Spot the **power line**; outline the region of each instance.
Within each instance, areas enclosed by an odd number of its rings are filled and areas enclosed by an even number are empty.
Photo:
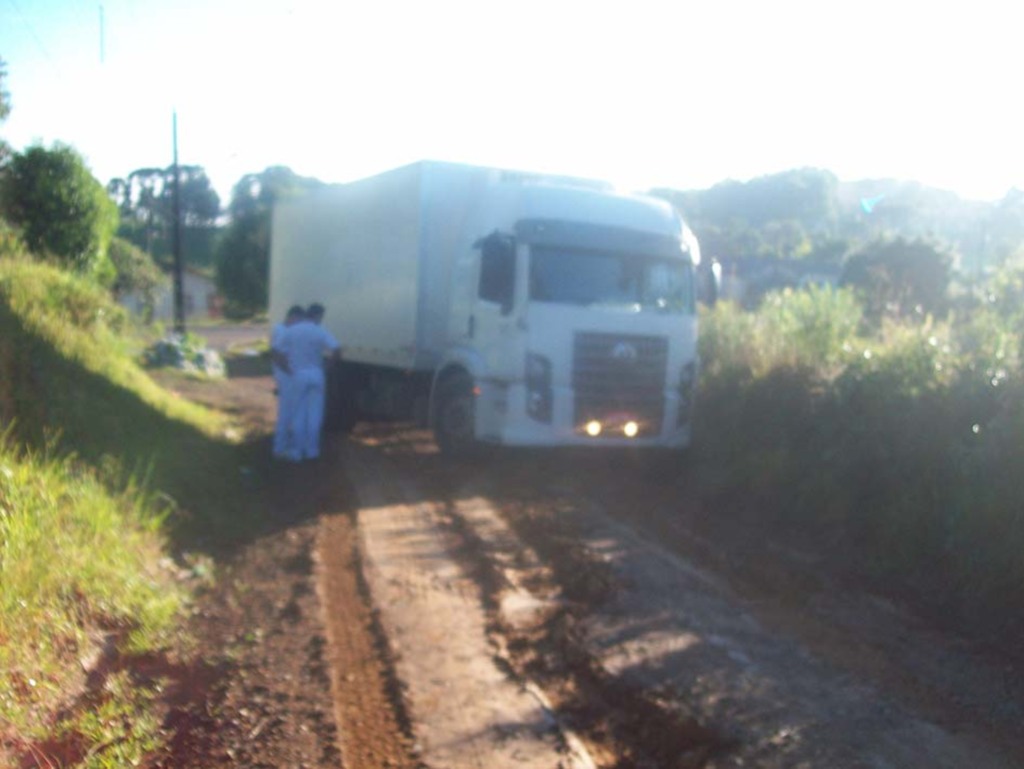
[[[51,64],[55,64],[54,60],[50,53],[40,38],[36,33],[34,28],[20,7],[16,0],[7,0],[14,9],[42,54]]]

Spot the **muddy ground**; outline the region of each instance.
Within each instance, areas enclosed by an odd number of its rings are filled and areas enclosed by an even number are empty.
[[[899,594],[867,583],[813,550],[703,508],[691,494],[687,468],[626,453],[488,452],[473,462],[453,465],[438,455],[427,433],[401,426],[362,426],[348,439],[330,438],[321,463],[294,467],[254,461],[247,474],[268,514],[251,538],[217,554],[217,580],[201,593],[190,623],[199,645],[191,665],[167,691],[165,723],[172,741],[150,765],[169,767],[618,767],[1007,767],[1024,765],[1024,689],[1021,661],[1010,648],[934,620]],[[257,434],[268,429],[274,406],[270,381],[255,361],[226,383],[178,382],[182,395],[232,408]]]

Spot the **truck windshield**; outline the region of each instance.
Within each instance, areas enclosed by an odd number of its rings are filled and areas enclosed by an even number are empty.
[[[564,247],[536,246],[532,249],[530,268],[530,299],[534,301],[589,306],[595,305],[673,313],[694,313],[693,274],[691,263],[683,259],[673,260],[636,254],[577,250]]]

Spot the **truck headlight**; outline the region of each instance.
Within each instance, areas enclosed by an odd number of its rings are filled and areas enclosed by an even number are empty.
[[[527,353],[525,360],[526,408],[528,415],[532,418],[543,423],[551,423],[553,414],[553,399],[551,363],[546,357],[535,353]]]

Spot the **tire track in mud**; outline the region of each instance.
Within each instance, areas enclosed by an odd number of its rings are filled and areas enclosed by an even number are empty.
[[[450,555],[459,544],[442,522],[443,508],[422,497],[413,485],[378,455],[352,445],[346,455],[346,466],[360,500],[359,525],[367,581],[388,637],[424,765],[449,769],[508,766],[573,769],[587,769],[593,765],[581,747],[562,733],[537,694],[513,681],[496,659],[488,637],[480,587]]]
[[[652,518],[672,516],[666,505],[670,488],[646,470],[618,466],[611,459],[563,461],[562,457],[505,452],[468,465],[454,465],[424,453],[411,431],[378,437],[377,447],[410,479],[447,507],[443,518],[457,544],[450,546],[485,590],[489,615],[488,631],[514,676],[540,684],[558,718],[583,737],[601,767],[781,767],[802,766],[873,767],[1018,767],[1013,751],[978,737],[984,732],[938,721],[865,676],[812,651],[784,627],[761,624],[749,599],[734,591],[732,569],[687,558],[662,526],[646,526]],[[515,619],[516,604],[536,613],[532,619]],[[493,518],[507,521],[510,534],[492,530]]]
[[[487,499],[468,491],[451,504],[451,524],[471,545],[464,549],[464,557],[471,560],[488,592],[492,617],[491,632],[511,670],[523,681],[537,680],[543,688],[548,705],[567,728],[584,734],[601,765],[624,769],[655,766],[676,769],[699,769],[731,747],[729,741],[699,722],[692,713],[652,691],[631,686],[608,674],[575,629],[583,610],[579,597],[606,596],[611,586],[601,566],[577,549],[565,562],[575,576],[568,590],[563,591],[532,548],[523,543]]]
[[[601,669],[574,629],[585,606],[607,594],[611,587],[605,568],[577,547],[572,558],[554,561],[557,579],[549,566],[524,544],[488,501],[464,486],[445,459],[422,455],[413,442],[390,436],[369,440],[383,450],[363,452],[379,475],[395,488],[414,486],[428,491],[435,524],[447,532],[447,551],[475,583],[487,612],[486,631],[496,663],[520,686],[531,692],[560,726],[567,746],[585,745],[597,766],[619,769],[658,767],[697,769],[726,747],[725,741],[695,720],[691,713],[651,691],[624,685]],[[349,467],[354,472],[369,474],[370,469]],[[422,498],[407,490],[405,498]]]
[[[495,465],[511,472],[511,480],[489,472],[483,486],[502,499],[502,510],[525,540],[543,549],[549,563],[603,561],[614,587],[606,596],[585,606],[572,631],[609,678],[641,690],[652,690],[718,733],[733,737],[733,749],[714,758],[708,766],[861,766],[998,767],[1018,765],[982,741],[943,728],[908,711],[868,685],[808,653],[797,640],[764,629],[722,581],[639,534],[630,523],[616,521],[605,508],[616,495],[602,494],[585,472],[560,474],[551,466],[539,468],[514,462]],[[575,531],[575,542],[561,550],[554,540],[572,541],[573,535],[551,538],[551,528]]]
[[[319,585],[329,644],[329,663],[336,721],[343,765],[355,769],[415,769],[421,766],[415,755],[411,724],[394,673],[394,662],[390,657],[383,631],[370,603],[368,588],[362,578],[362,568],[354,522],[350,515],[334,513],[321,517],[316,545]]]

